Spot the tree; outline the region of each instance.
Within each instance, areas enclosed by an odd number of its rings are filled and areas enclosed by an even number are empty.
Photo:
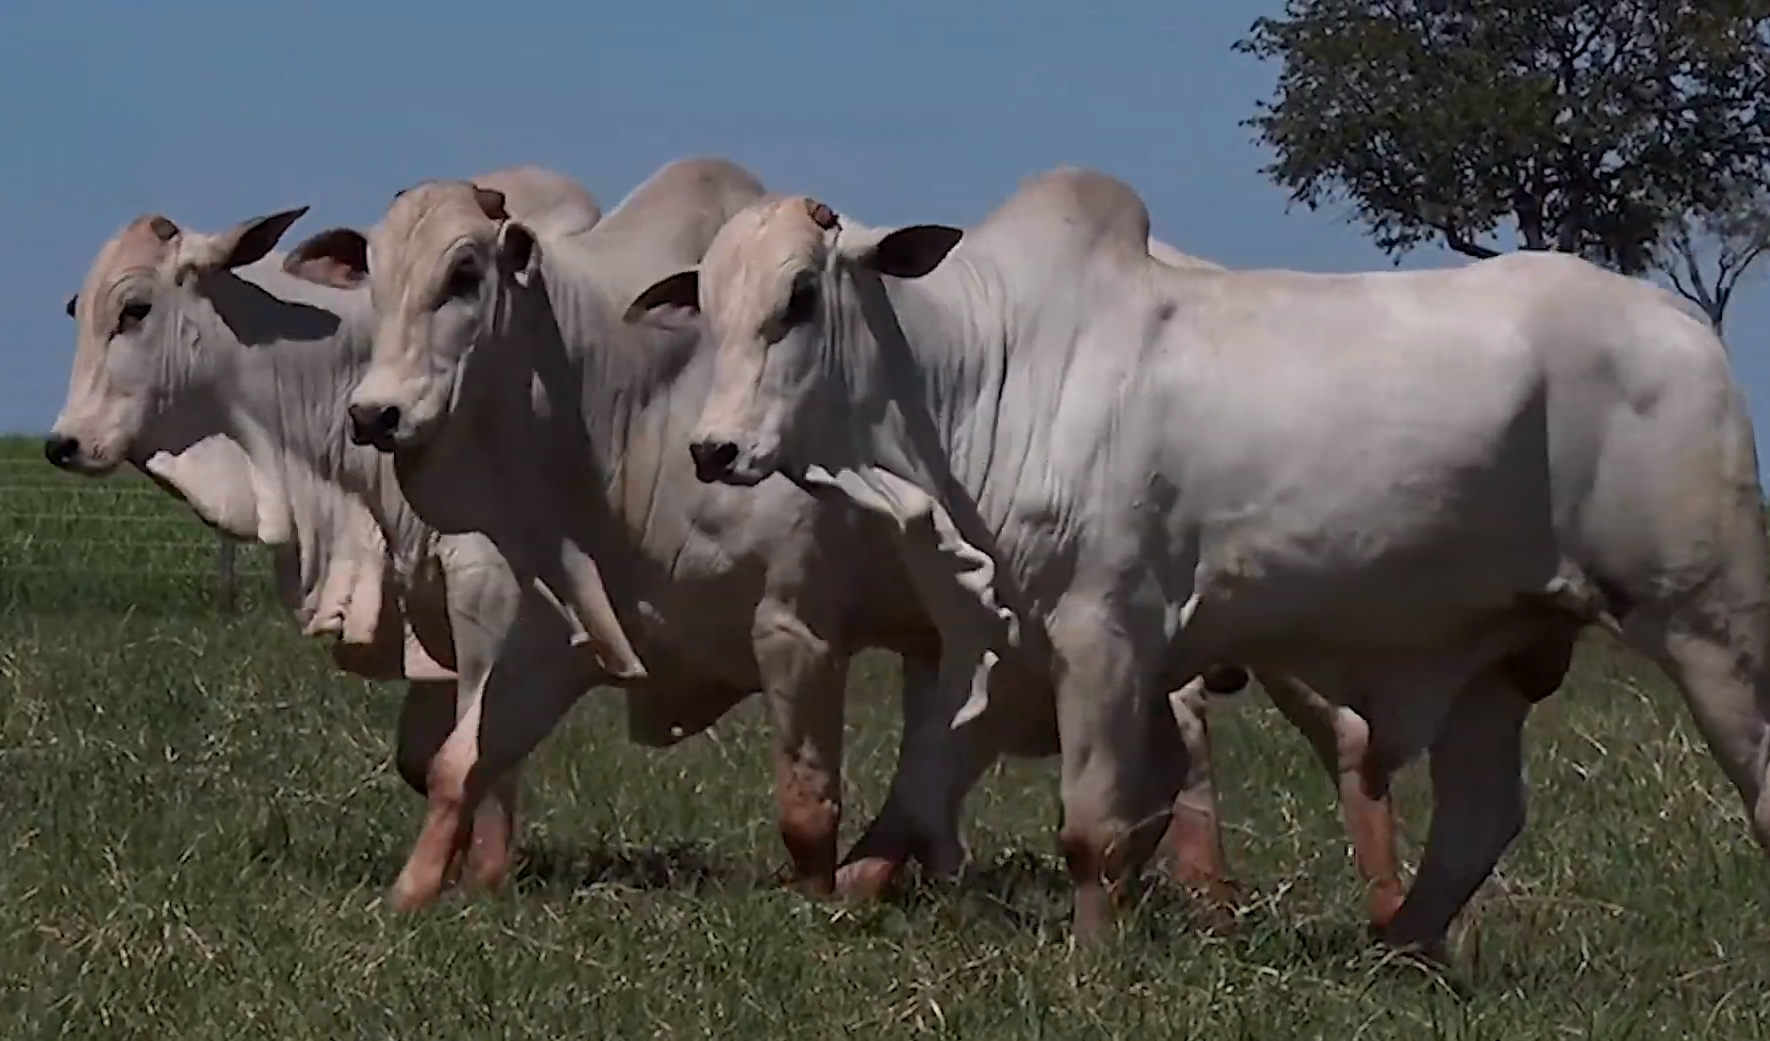
[[[1348,203],[1382,250],[1394,257],[1432,239],[1473,258],[1496,255],[1507,226],[1518,248],[1572,251],[1629,274],[1672,267],[1691,291],[1711,293],[1721,311],[1736,279],[1695,288],[1676,240],[1691,244],[1719,229],[1740,230],[1721,215],[1740,214],[1770,176],[1770,0],[1287,0],[1282,17],[1258,19],[1235,50],[1282,63],[1276,94],[1245,122],[1277,156],[1263,171],[1309,208]],[[1729,270],[1741,270],[1764,250],[1729,252]]]
[[[1676,291],[1700,307],[1707,316],[1718,336],[1723,332],[1725,313],[1735,289],[1754,264],[1770,250],[1770,194],[1761,189],[1751,193],[1741,192],[1737,203],[1721,211],[1685,216],[1671,224],[1654,258],[1652,265],[1663,273]]]

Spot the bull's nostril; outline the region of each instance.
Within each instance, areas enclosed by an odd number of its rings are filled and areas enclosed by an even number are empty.
[[[739,452],[737,445],[729,441],[701,440],[691,444],[690,453],[695,465],[697,476],[704,481],[709,481],[726,471],[736,462]]]
[[[63,436],[51,436],[45,440],[44,453],[47,462],[59,468],[64,468],[71,464],[80,454],[80,445],[77,438]]]
[[[401,416],[399,406],[354,404],[347,409],[351,427],[352,438],[358,445],[374,444],[388,439],[398,428]]]

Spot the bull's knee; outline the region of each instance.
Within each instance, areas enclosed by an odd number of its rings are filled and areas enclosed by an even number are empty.
[[[452,760],[447,754],[439,753],[431,759],[424,774],[424,788],[429,804],[434,809],[460,811],[467,802],[467,775],[470,768]]]
[[[1125,821],[1099,820],[1064,824],[1059,833],[1059,846],[1071,879],[1077,883],[1097,883],[1114,886],[1123,881],[1132,858],[1133,830]]]
[[[1079,943],[1093,943],[1101,939],[1124,899],[1128,860],[1127,851],[1130,828],[1119,822],[1104,821],[1066,822],[1059,834],[1059,843],[1072,885],[1075,936]]]

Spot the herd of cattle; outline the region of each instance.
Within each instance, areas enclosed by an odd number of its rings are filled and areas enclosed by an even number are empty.
[[[662,748],[700,732],[759,690],[773,718],[779,828],[798,883],[811,893],[876,896],[913,860],[937,875],[962,867],[961,803],[998,756],[1060,757],[1064,853],[1079,938],[1099,935],[1126,884],[1165,843],[1183,878],[1227,897],[1204,714],[1209,699],[1257,680],[1308,740],[1336,786],[1379,937],[1438,954],[1450,925],[1524,825],[1521,732],[1531,706],[1562,684],[1579,631],[1599,626],[1656,661],[1679,687],[1761,842],[1770,847],[1770,570],[1752,426],[1721,342],[1673,295],[1563,254],[1515,254],[1447,270],[1336,275],[1226,270],[1152,241],[1144,202],[1114,177],[1067,167],[1030,179],[977,225],[870,228],[812,199],[774,195],[732,162],[690,158],[667,164],[606,215],[577,183],[531,166],[410,187],[369,231],[332,227],[276,253],[304,206],[206,235],[153,214],[104,243],[69,311],[77,333],[68,397],[44,451],[55,466],[94,476],[131,463],[217,528],[274,547],[279,591],[309,634],[330,634],[337,666],[361,677],[406,680],[396,764],[429,810],[391,897],[404,910],[426,906],[455,878],[493,887],[510,871],[520,764],[587,689],[620,687],[633,741]],[[855,847],[837,860],[847,662],[865,647],[902,655],[904,732],[888,801]],[[1393,847],[1388,778],[1421,752],[1429,754],[1434,816],[1412,888],[1403,889]]]

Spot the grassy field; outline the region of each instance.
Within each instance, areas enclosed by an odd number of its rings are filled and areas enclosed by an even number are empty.
[[[589,697],[529,767],[524,870],[512,891],[401,919],[380,901],[416,829],[419,804],[392,773],[389,752],[399,690],[342,678],[270,603],[260,552],[242,553],[247,607],[231,618],[209,607],[214,537],[133,476],[101,486],[51,473],[27,441],[0,450],[0,1038],[257,1038],[1206,1038],[1770,1038],[1770,872],[1672,690],[1601,645],[1588,648],[1569,687],[1539,710],[1529,729],[1533,821],[1457,938],[1455,971],[1442,978],[1383,960],[1362,942],[1362,908],[1328,783],[1262,698],[1216,727],[1232,862],[1254,897],[1233,929],[1207,935],[1183,897],[1156,891],[1119,942],[1081,953],[1066,945],[1065,886],[1054,850],[1055,764],[1011,764],[992,774],[970,803],[974,877],[870,908],[815,904],[772,887],[782,855],[772,828],[765,722],[752,702],[712,733],[661,754],[626,745],[618,706]],[[880,656],[856,670],[850,730],[849,819],[862,821],[881,799],[896,745],[895,662]],[[1405,780],[1399,803],[1411,861],[1427,823],[1417,768]]]

